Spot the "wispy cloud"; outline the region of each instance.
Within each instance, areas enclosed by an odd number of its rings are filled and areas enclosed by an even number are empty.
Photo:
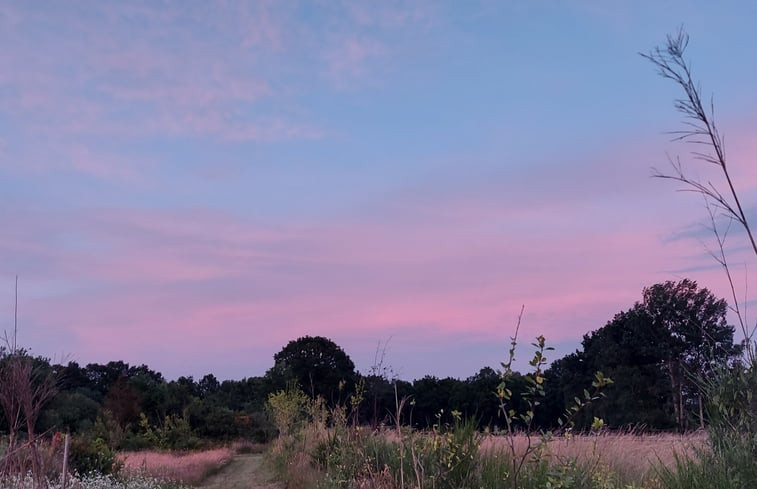
[[[87,6],[87,16],[78,15],[77,8],[62,12],[55,8],[17,11],[3,19],[15,19],[4,32],[4,43],[15,47],[0,54],[0,63],[13,69],[3,71],[0,107],[14,119],[17,131],[45,139],[58,150],[73,139],[82,147],[92,139],[106,137],[121,143],[134,138],[179,137],[197,137],[223,141],[255,141],[266,142],[318,138],[323,132],[310,121],[272,110],[269,101],[280,98],[264,68],[269,51],[280,43],[278,20],[261,5],[254,7],[239,6],[239,18],[235,17],[235,8],[206,13],[203,9],[181,11],[151,4],[125,6],[94,4]],[[198,38],[192,25],[213,31],[225,31],[225,36],[206,44]],[[122,27],[134,23],[136,34]],[[229,18],[235,21],[230,27],[226,22]]]
[[[656,272],[662,281],[673,256],[685,256],[690,243],[673,244],[660,254],[658,240],[639,227],[622,231],[586,230],[579,234],[564,233],[558,221],[573,218],[560,213],[542,214],[534,224],[542,228],[540,239],[522,237],[488,227],[492,214],[469,208],[465,223],[449,229],[445,220],[427,222],[423,228],[412,218],[400,219],[390,225],[383,221],[347,220],[318,226],[303,222],[276,228],[221,212],[196,210],[163,212],[108,209],[81,212],[7,215],[3,224],[10,229],[22,219],[32,224],[0,242],[2,256],[14,257],[6,263],[6,275],[27,263],[37,263],[39,268],[26,279],[33,290],[49,279],[76,285],[52,297],[42,293],[28,303],[30,321],[76,332],[72,350],[103,344],[121,329],[133,332],[106,351],[114,355],[118,348],[137,352],[145,334],[167,343],[180,334],[182,350],[263,345],[273,351],[291,338],[306,334],[321,334],[337,338],[352,338],[357,330],[367,337],[380,338],[391,332],[411,332],[432,328],[439,339],[464,334],[485,338],[501,338],[504,319],[527,303],[528,317],[523,335],[547,334],[554,341],[566,340],[597,326],[616,312],[619,304],[631,304]]]

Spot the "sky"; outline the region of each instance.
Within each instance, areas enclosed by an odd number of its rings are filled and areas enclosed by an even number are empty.
[[[384,364],[405,380],[430,375],[464,378],[503,360],[522,305],[520,359],[528,358],[531,338],[543,334],[559,356],[576,349],[582,337],[641,299],[642,288],[667,280],[691,279],[729,299],[724,275],[707,253],[706,215],[701,199],[651,175],[651,167],[667,168],[666,155],[680,155],[696,175],[711,175],[665,132],[682,128],[672,102],[680,93],[638,54],[661,44],[682,25],[691,36],[688,53],[705,96],[712,94],[736,184],[750,211],[757,202],[757,63],[757,6],[754,2],[598,1],[367,2],[257,1],[0,2],[0,329],[13,329],[15,275],[19,275],[18,341],[36,354],[85,363],[118,360],[149,365],[169,378],[210,373],[223,380],[264,374],[286,342],[305,335],[329,337],[344,349],[363,373],[374,363],[377,349],[385,350]],[[749,262],[741,252],[744,237],[734,230],[730,237],[738,286],[748,282]]]

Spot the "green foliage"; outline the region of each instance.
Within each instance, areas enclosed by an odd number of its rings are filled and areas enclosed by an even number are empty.
[[[205,400],[195,400],[186,408],[182,417],[186,419],[195,435],[201,438],[220,440],[228,440],[236,438],[242,435],[243,431],[243,427],[239,420],[239,414],[224,406]]]
[[[714,372],[712,376],[702,382],[708,402],[708,412],[710,420],[710,431],[716,441],[725,440],[735,435],[752,445],[752,449],[757,459],[757,365],[753,364],[746,366],[738,364],[730,368],[722,368]]]
[[[269,394],[267,406],[275,425],[279,432],[280,436],[284,436],[296,433],[302,425],[308,404],[308,398],[296,384],[290,384],[287,389]]]
[[[110,412],[110,411],[105,410],[96,419],[91,435],[94,439],[102,439],[110,449],[114,450],[120,448],[127,434],[114,418]]]
[[[452,489],[471,486],[475,480],[479,463],[479,448],[481,438],[476,429],[476,421],[468,419],[462,422],[459,412],[453,411],[452,415],[454,420],[452,425],[439,422],[432,429],[429,435],[414,440],[416,448],[410,452],[415,453],[416,463],[422,467],[428,480],[433,487]],[[441,420],[441,412],[437,419]]]
[[[379,487],[430,487],[449,489],[476,487],[480,437],[473,420],[462,421],[457,412],[453,414],[453,424],[441,423],[441,413],[437,417],[438,423],[425,435],[414,435],[408,431],[399,441],[391,441],[382,434],[377,434],[361,428],[350,427],[345,424],[337,425],[318,442],[312,452],[312,461],[324,472],[319,487],[328,488],[347,488],[370,482]]]
[[[71,391],[62,391],[44,408],[41,414],[38,427],[41,432],[56,430],[77,433],[85,432],[91,430],[100,410],[100,404],[79,389]]]
[[[717,488],[749,489],[757,487],[757,396],[757,365],[744,366],[739,364],[731,368],[721,368],[701,384],[705,394],[710,422],[708,427],[709,439],[708,447],[697,452],[695,456],[678,455],[674,471],[660,467],[660,475],[665,487],[671,489],[690,488],[694,489]]]
[[[346,426],[337,427],[321,437],[311,450],[306,443],[298,447],[312,455],[312,461],[321,472],[300,487],[318,487],[322,489],[370,488],[407,489],[420,487],[458,489],[482,489],[512,487],[523,489],[640,489],[644,487],[659,489],[652,480],[638,483],[625,481],[611,469],[595,460],[581,460],[551,455],[547,448],[535,452],[517,475],[513,470],[513,458],[508,450],[481,448],[482,435],[475,430],[475,423],[469,420],[440,425],[426,432],[415,432],[404,430],[401,438],[382,433]],[[297,446],[292,446],[287,453],[288,461],[298,457]],[[301,465],[289,468],[301,471]]]
[[[487,394],[499,401],[508,430],[506,436],[513,449],[506,452],[482,452],[478,422],[469,417],[464,420],[460,411],[437,411],[433,424],[425,431],[416,431],[411,427],[403,427],[399,421],[406,406],[424,409],[433,404],[432,396],[446,387],[461,385],[429,377],[415,383],[414,391],[421,399],[400,398],[395,389],[395,428],[390,432],[374,432],[348,422],[346,405],[336,405],[329,414],[330,428],[325,430],[323,403],[310,400],[298,389],[281,391],[269,397],[269,408],[283,434],[275,445],[272,460],[278,476],[289,485],[296,480],[300,487],[343,488],[373,487],[402,489],[424,487],[447,489],[505,487],[620,489],[613,478],[597,471],[596,467],[586,470],[573,461],[553,459],[545,447],[549,434],[537,435],[538,441],[532,444],[534,415],[545,395],[544,365],[548,361],[543,353],[549,350],[543,337],[539,337],[534,344],[536,350],[531,361],[532,372],[522,376],[511,369],[516,343],[515,337],[501,379],[483,372],[479,379],[496,391]],[[596,372],[592,393],[586,391],[583,398],[577,400],[563,419],[566,426],[571,425],[573,415],[600,398],[600,391],[613,381]],[[349,401],[351,412],[358,412],[363,398],[361,383]],[[529,439],[525,452],[514,450],[515,438],[522,433]],[[303,460],[309,467],[316,466],[320,471],[308,481],[303,480]],[[600,430],[603,421],[595,418],[594,427]],[[520,391],[517,398],[513,389],[517,387]]]
[[[524,374],[525,386],[521,393],[521,397],[526,406],[520,410],[516,409],[513,403],[512,381],[514,374],[512,367],[517,346],[517,337],[522,315],[521,310],[515,334],[511,339],[507,360],[501,364],[503,368],[502,379],[496,393],[499,403],[500,412],[505,420],[507,430],[504,434],[509,450],[508,456],[509,462],[506,480],[509,487],[518,489],[539,474],[548,474],[543,487],[572,487],[573,477],[566,472],[549,473],[553,466],[547,450],[547,443],[551,436],[551,432],[535,432],[534,425],[536,410],[544,401],[547,395],[545,385],[547,381],[544,371],[547,359],[543,353],[554,349],[546,346],[545,336],[538,336],[532,345],[536,351],[529,363],[533,371]],[[580,396],[575,396],[557,421],[561,431],[569,435],[574,426],[576,417],[585,409],[603,397],[605,388],[614,382],[599,370],[591,383],[592,392],[584,388]],[[592,429],[602,429],[604,420],[595,417],[592,422]],[[525,438],[525,447],[516,450],[516,441],[518,434]]]
[[[704,288],[700,289],[694,281],[684,279],[678,282],[664,282],[644,289],[642,302],[617,315],[603,327],[583,337],[582,350],[554,362],[545,375],[551,380],[547,398],[553,416],[555,406],[581,395],[585,385],[592,380],[593,371],[602,371],[615,380],[615,385],[607,391],[607,400],[585,411],[575,419],[578,426],[588,428],[594,416],[603,418],[611,428],[642,425],[649,429],[665,430],[675,428],[682,429],[702,426],[706,420],[701,389],[695,379],[731,363],[740,350],[733,342],[734,329],[726,324],[727,304]]]
[[[677,454],[673,469],[662,466],[659,469],[659,477],[662,487],[666,489],[753,489],[757,481],[757,470],[755,466],[754,457],[740,446],[725,446],[715,455],[703,449],[693,456]]]
[[[146,416],[142,412],[139,424],[140,430],[136,437],[138,441],[136,445],[141,445],[146,448],[157,448],[163,450],[189,450],[198,448],[201,444],[200,439],[195,436],[188,422],[185,418],[173,415],[165,417],[162,425],[155,426],[151,426]]]
[[[517,485],[522,489],[641,489],[642,485],[628,484],[624,482],[614,473],[606,467],[595,464],[589,464],[572,459],[556,459],[543,455],[533,459],[518,476]],[[484,455],[481,462],[481,471],[477,488],[491,488],[514,487],[515,481],[510,455],[504,452],[494,452]]]
[[[546,346],[544,337],[540,335],[532,345],[536,348],[533,358],[529,362],[534,371],[523,376],[526,383],[521,395],[525,403],[525,409],[521,411],[516,410],[511,404],[513,397],[513,391],[510,384],[514,376],[512,368],[517,342],[517,338],[513,336],[508,361],[501,364],[503,368],[502,380],[497,389],[496,395],[500,402],[500,412],[505,421],[508,430],[511,434],[515,428],[515,423],[519,422],[527,432],[531,432],[536,408],[540,405],[546,394],[544,387],[544,374],[543,369],[547,362],[544,352],[554,349]]]
[[[276,436],[276,428],[268,415],[264,412],[252,412],[251,414],[239,417],[237,420],[240,425],[243,436],[252,441],[261,444],[271,442]]]
[[[70,466],[75,473],[82,474],[98,473],[99,474],[110,474],[117,473],[121,465],[117,462],[116,453],[102,438],[72,437],[70,447]]]
[[[699,289],[695,281],[685,279],[678,282],[667,281],[644,289],[642,308],[651,321],[662,350],[664,370],[670,380],[670,394],[678,429],[687,429],[690,425],[689,421],[697,415],[687,413],[688,397],[697,399],[697,405],[703,408],[698,385],[690,380],[698,375],[707,375],[714,369],[726,364],[740,353],[740,348],[733,344],[734,327],[727,324],[726,317],[728,306],[725,300],[716,298],[707,288]],[[704,427],[704,418],[700,417],[700,427]]]

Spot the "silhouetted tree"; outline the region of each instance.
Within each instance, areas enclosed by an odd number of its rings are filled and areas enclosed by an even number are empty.
[[[739,354],[740,348],[733,344],[734,328],[726,323],[727,304],[706,289],[698,289],[696,282],[685,279],[679,282],[664,282],[644,289],[642,302],[636,304],[629,310],[618,314],[602,328],[584,336],[582,350],[554,362],[545,375],[549,377],[547,401],[551,413],[559,412],[574,396],[578,396],[595,371],[601,371],[615,381],[606,392],[607,400],[583,412],[579,421],[586,425],[594,415],[601,417],[612,427],[639,424],[658,429],[687,428],[690,416],[698,417],[700,425],[704,422],[702,399],[697,383],[692,380],[695,376],[705,374],[718,366],[726,365]]]
[[[330,339],[319,336],[314,337],[306,336],[289,342],[283,349],[274,356],[275,364],[266,375],[269,381],[269,385],[275,388],[283,388],[287,382],[294,381],[298,383],[304,391],[313,397],[321,396],[327,401],[332,403],[344,398],[352,389],[356,380],[356,375],[354,363],[344,351]]]
[[[740,348],[733,344],[734,327],[727,324],[726,315],[729,307],[724,299],[718,299],[707,288],[699,289],[695,281],[685,279],[678,282],[667,281],[644,289],[642,307],[652,322],[653,328],[664,352],[665,369],[671,383],[671,398],[678,427],[682,429],[686,427],[688,420],[686,414],[686,391],[693,392],[695,396],[700,426],[704,426],[703,402],[701,393],[695,382],[691,382],[692,376],[702,376],[712,371],[714,367],[724,365],[740,354]]]

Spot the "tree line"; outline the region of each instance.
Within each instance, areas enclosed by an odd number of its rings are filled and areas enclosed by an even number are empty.
[[[264,406],[269,395],[295,384],[310,397],[322,397],[328,405],[349,405],[352,421],[374,427],[395,422],[397,400],[408,399],[401,421],[422,429],[449,418],[453,410],[476,420],[481,429],[496,431],[502,427],[496,393],[502,378],[496,368],[486,367],[467,379],[426,377],[410,381],[393,378],[386,370],[374,367],[367,375],[357,371],[347,352],[327,338],[306,336],[289,342],[274,358],[273,366],[262,376],[220,381],[210,373],[198,380],[188,376],[169,381],[146,365],[133,366],[118,360],[103,364],[51,364],[46,358],[32,358],[37,378],[57,378],[57,394],[40,409],[34,427],[36,433],[69,432],[100,440],[113,449],[137,449],[155,445],[165,448],[191,448],[207,440],[221,440],[245,437],[263,442],[275,435]],[[695,379],[715,369],[737,363],[742,348],[734,342],[734,328],[726,322],[727,303],[690,279],[653,285],[643,290],[643,299],[584,337],[579,350],[553,362],[544,374],[546,395],[534,420],[537,427],[550,429],[568,404],[588,386],[597,370],[615,381],[605,392],[606,398],[582,412],[577,421],[578,429],[589,427],[594,416],[601,417],[610,428],[641,427],[647,430],[685,430],[703,426],[707,415],[702,406],[702,395]],[[517,408],[520,392],[525,390],[524,377],[516,373],[510,381],[514,404]],[[0,362],[0,374],[15,355],[26,355],[24,351],[11,352],[4,348]],[[3,409],[0,427],[8,433],[9,413]]]

